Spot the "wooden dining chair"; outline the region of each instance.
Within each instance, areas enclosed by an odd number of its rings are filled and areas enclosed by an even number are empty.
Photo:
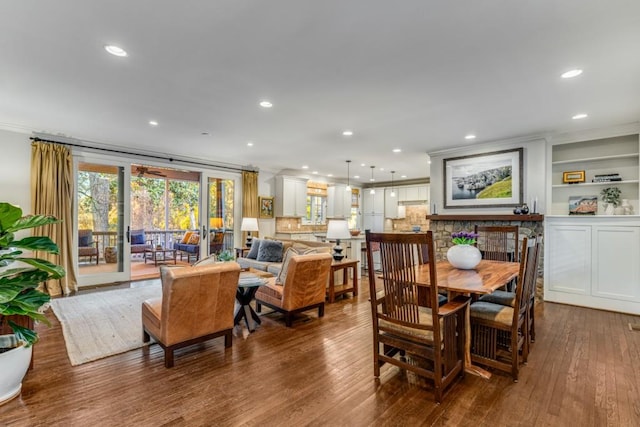
[[[481,252],[483,259],[490,260],[519,262],[518,250],[519,226],[482,226],[476,225],[474,232],[479,235],[475,244]]]
[[[471,358],[472,362],[491,367],[511,373],[514,382],[518,381],[520,361],[527,358],[527,309],[526,276],[530,274],[533,267],[528,257],[528,239],[524,238],[522,244],[520,265],[513,307],[480,300],[471,304],[470,309],[471,331]]]
[[[380,376],[380,367],[387,363],[415,373],[433,382],[436,401],[441,403],[444,391],[456,378],[464,376],[465,317],[469,302],[469,298],[459,297],[439,307],[438,300],[436,268],[430,268],[429,286],[425,286],[430,307],[421,306],[418,302],[418,288],[415,269],[420,263],[420,248],[425,244],[428,248],[428,263],[435,266],[433,237],[431,232],[410,234],[374,233],[367,231],[366,238],[368,262],[372,265],[372,245],[380,245],[381,280],[373,268],[369,268],[370,299],[373,319],[374,373],[376,378]],[[383,283],[382,291],[376,290],[376,278]]]

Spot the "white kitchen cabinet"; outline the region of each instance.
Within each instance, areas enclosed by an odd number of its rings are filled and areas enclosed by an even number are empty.
[[[544,299],[549,301],[636,314],[640,314],[640,219],[636,217],[615,216],[601,217],[574,217],[548,216],[546,220],[545,235],[545,286]]]
[[[398,196],[399,202],[408,202],[423,201],[427,201],[429,197],[428,187],[425,183],[424,185],[412,186],[400,187],[398,190]]]
[[[337,184],[331,185],[327,188],[327,218],[350,218],[351,214],[352,196],[351,191],[347,191],[345,184]]]
[[[384,189],[377,188],[374,195],[370,195],[370,189],[365,189],[362,190],[364,191],[363,200],[363,205],[361,209],[363,213],[376,214],[384,215]]]
[[[396,189],[394,198],[391,195],[393,189],[387,188],[384,191],[384,218],[397,219],[405,218],[406,209],[400,209],[399,202],[398,192]]]
[[[275,177],[275,192],[276,196],[275,203],[275,216],[280,217],[304,217],[306,213],[307,179],[296,177],[292,177],[280,175]]]
[[[373,232],[384,232],[384,215],[381,213],[377,213],[365,212],[363,215],[363,230],[370,230]]]

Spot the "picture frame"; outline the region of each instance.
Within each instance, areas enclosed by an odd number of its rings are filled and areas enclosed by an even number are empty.
[[[274,197],[266,196],[259,196],[259,219],[270,219],[274,218]]]
[[[598,207],[598,195],[589,195],[585,196],[569,196],[569,215],[596,215]]]
[[[520,206],[523,202],[523,148],[516,148],[479,154],[443,159],[444,191],[444,207],[448,209],[465,208],[511,207]]]
[[[585,171],[583,170],[581,171],[569,171],[563,172],[563,183],[566,184],[570,184],[581,183],[585,182]]]

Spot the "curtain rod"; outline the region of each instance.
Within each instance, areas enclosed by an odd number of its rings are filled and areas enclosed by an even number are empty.
[[[149,154],[132,152],[102,147],[97,147],[66,142],[50,140],[37,137],[30,137],[29,139],[35,142],[53,143],[68,146],[103,151],[113,153],[130,155],[163,160],[171,162],[175,161],[188,164],[209,167],[214,167],[239,172],[247,171],[254,172],[258,171],[254,169],[225,165],[200,162],[195,161]]]

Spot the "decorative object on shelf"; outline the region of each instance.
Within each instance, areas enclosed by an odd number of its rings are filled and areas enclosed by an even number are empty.
[[[523,148],[518,148],[487,153],[444,159],[443,163],[444,175],[444,208],[471,208],[519,206],[523,201]]]
[[[585,172],[584,170],[582,171],[571,171],[563,172],[563,183],[568,184],[572,184],[581,183],[585,182]]]
[[[615,187],[608,187],[601,190],[602,201],[606,204],[605,211],[605,215],[615,215],[615,209],[620,203],[621,196],[621,192],[619,188]]]
[[[0,328],[6,320],[14,334],[0,335],[0,367],[0,405],[20,394],[23,378],[30,364],[32,353],[32,345],[38,341],[38,334],[30,326],[33,320],[49,323],[43,313],[50,299],[48,294],[38,291],[37,288],[43,281],[61,279],[65,274],[64,268],[44,259],[28,257],[20,257],[23,249],[58,254],[58,246],[47,236],[29,236],[16,240],[14,233],[24,230],[60,222],[52,216],[38,215],[23,216],[22,209],[8,203],[0,203],[0,266],[7,267],[18,261],[18,265],[3,269],[0,273],[0,314]],[[15,318],[16,322],[8,320],[7,316],[18,316],[29,320],[24,323]]]
[[[613,173],[609,174],[605,174],[595,175],[593,179],[592,180],[593,183],[595,183],[618,182],[623,180],[622,179],[618,173]]]
[[[270,219],[274,217],[274,197],[259,196],[259,217],[262,219]]]
[[[454,245],[447,250],[447,261],[456,268],[466,270],[475,268],[482,259],[480,250],[474,245],[478,236],[478,234],[470,232],[463,232],[455,232],[451,234]]]
[[[529,214],[529,208],[527,204],[526,203],[521,206],[516,206],[513,211],[514,214],[519,215],[525,215]]]
[[[259,231],[258,223],[257,218],[243,217],[241,225],[241,231],[247,231],[247,238],[245,244],[246,247],[251,247],[252,241],[251,231]]]
[[[343,248],[340,245],[340,239],[349,239],[351,236],[348,226],[347,220],[330,220],[328,224],[326,236],[327,240],[336,240],[336,245],[334,248],[333,258],[337,261],[341,261],[344,257],[342,253]]]
[[[633,213],[633,206],[630,204],[628,199],[622,199],[621,207],[624,209],[624,215],[632,215]]]
[[[350,234],[352,237],[356,237],[362,232],[358,229],[352,229],[354,230],[350,230]]]
[[[597,212],[597,196],[589,195],[591,196],[569,196],[569,215],[595,215]]]

